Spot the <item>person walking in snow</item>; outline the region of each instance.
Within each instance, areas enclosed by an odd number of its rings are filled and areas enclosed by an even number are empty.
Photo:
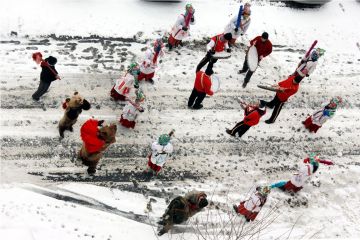
[[[165,212],[158,223],[161,226],[158,235],[160,236],[168,232],[172,228],[174,224],[180,224],[187,221],[191,217],[195,215],[195,214],[199,212],[208,205],[207,195],[203,192],[194,190],[185,195],[184,197],[180,196],[173,199],[168,206]]]
[[[96,167],[103,155],[103,152],[112,144],[116,142],[115,135],[118,127],[114,124],[108,125],[103,126],[104,120],[88,119],[82,126],[80,130],[82,141],[83,139],[83,144],[78,156],[78,159],[81,160],[84,165],[88,167],[87,172],[92,175],[96,173]]]
[[[235,125],[232,129],[226,129],[226,133],[230,135],[235,137],[235,136],[237,132],[239,137],[240,137],[248,131],[251,127],[256,125],[259,123],[260,119],[266,112],[265,104],[264,106],[259,103],[255,105],[245,104],[246,103],[241,103],[241,107],[245,110],[244,115],[244,119],[240,122]]]
[[[145,172],[157,175],[161,170],[166,162],[168,157],[173,151],[173,146],[170,141],[175,131],[176,130],[172,130],[169,134],[161,134],[157,141],[153,142],[151,146],[152,152],[148,155],[148,159],[147,168]]]
[[[240,202],[240,205],[233,205],[233,208],[236,213],[244,216],[247,222],[248,221],[254,221],[262,208],[265,204],[268,196],[271,190],[272,189],[268,186],[258,186],[251,194],[249,199],[244,201]]]
[[[302,123],[304,124],[305,128],[312,132],[316,133],[322,126],[326,121],[334,116],[338,106],[342,103],[342,98],[340,97],[335,97],[330,100],[330,102],[326,106],[319,110],[314,113],[310,116],[304,121]]]
[[[110,94],[113,100],[118,101],[126,101],[130,92],[132,88],[132,87],[137,88],[139,87],[138,78],[138,77],[140,73],[140,68],[138,64],[134,62],[129,65],[127,70],[124,76],[116,80],[116,82],[111,91]]]
[[[267,32],[263,32],[261,36],[258,36],[254,38],[254,39],[250,41],[250,48],[251,46],[255,46],[257,50],[258,56],[258,60],[259,62],[264,58],[270,54],[271,54],[272,50],[272,44],[270,40],[269,39],[269,35]],[[249,69],[247,61],[248,48],[246,54],[242,69],[237,73],[241,74],[246,73],[242,87],[245,88],[250,80],[250,79],[254,72],[250,70]]]
[[[269,108],[274,109],[271,116],[268,120],[265,121],[265,123],[270,124],[274,123],[278,116],[284,104],[287,102],[288,98],[295,94],[298,91],[300,83],[295,80],[295,76],[291,74],[287,79],[280,82],[276,85],[272,86],[277,89],[276,95],[275,96],[272,101],[268,102],[264,101],[265,100],[260,100],[261,104],[264,105]]]
[[[164,46],[162,39],[157,39],[154,44],[154,48],[152,49],[147,49],[145,53],[145,57],[140,66],[140,73],[138,77],[139,82],[140,81],[144,79],[149,82],[153,84],[154,82],[153,78],[155,73],[156,68],[157,66],[158,58],[164,56],[163,46]]]
[[[216,63],[218,59],[213,56],[217,53],[220,53],[224,51],[231,53],[231,49],[229,47],[228,43],[232,38],[232,34],[230,33],[225,33],[227,34],[222,33],[211,38],[210,42],[207,44],[206,48],[207,52],[204,58],[200,61],[198,65],[197,64],[196,72],[198,72],[207,64],[208,64],[206,69],[208,70],[212,70],[213,69],[213,65]]]
[[[75,92],[73,96],[71,98],[67,98],[63,104],[63,109],[65,110],[64,115],[60,121],[58,126],[59,130],[60,137],[64,139],[64,131],[66,130],[70,130],[68,131],[73,132],[73,126],[76,122],[79,115],[81,114],[82,110],[86,110],[85,111],[89,110],[91,106],[89,102],[85,99],[77,92]]]
[[[33,60],[38,64],[40,64],[40,65],[42,69],[40,76],[40,83],[37,90],[36,91],[32,96],[32,97],[35,101],[39,101],[41,96],[45,94],[48,90],[52,82],[56,80],[60,80],[60,78],[56,69],[55,68],[55,64],[57,63],[57,59],[54,57],[50,56],[44,60],[42,58],[42,54],[39,52],[37,52],[32,55]]]
[[[135,121],[139,112],[144,112],[144,110],[141,106],[141,103],[145,100],[145,96],[141,89],[140,88],[135,91],[135,93],[136,97],[134,102],[129,99],[128,98],[128,102],[125,106],[121,115],[121,117],[119,121],[121,125],[127,128],[134,128],[136,123]]]
[[[207,95],[212,96],[214,93],[211,89],[212,84],[211,79],[211,75],[213,74],[213,70],[212,69],[208,69],[204,72],[199,70],[196,74],[195,83],[194,82],[194,87],[188,101],[188,107],[191,108],[195,109],[199,109],[203,108],[202,102],[206,96]]]
[[[333,165],[332,161],[322,160],[316,154],[312,153],[304,160],[304,164],[300,167],[297,173],[293,175],[293,177],[288,181],[282,181],[275,183],[271,185],[271,188],[278,188],[284,191],[295,192],[295,193],[301,190],[306,181],[317,171],[319,167],[319,163],[325,164],[328,165]]]
[[[194,25],[195,24],[195,20],[194,16],[195,10],[192,5],[193,4],[186,4],[185,9],[185,14],[182,14],[178,17],[176,22],[171,31],[171,33],[168,40],[168,46],[170,51],[173,47],[177,47],[178,45],[182,45],[182,40],[189,36],[190,29],[190,25]]]
[[[240,25],[241,26],[237,27],[238,18],[238,14],[234,16],[226,26],[224,30],[224,33],[230,33],[232,34],[232,38],[229,42],[229,46],[234,45],[238,37],[244,35],[249,27],[251,21],[250,17],[251,13],[250,7],[251,7],[250,3],[245,3],[243,12],[242,13],[241,18]]]
[[[299,83],[304,77],[308,77],[313,73],[316,68],[318,61],[319,57],[320,57],[324,54],[325,50],[320,48],[315,48],[317,49],[313,49],[310,54],[306,57],[306,56],[303,57],[294,74],[296,78],[296,79]]]

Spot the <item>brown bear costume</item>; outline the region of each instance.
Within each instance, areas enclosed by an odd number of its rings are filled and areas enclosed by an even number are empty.
[[[102,120],[99,121],[94,119],[88,119],[83,125],[80,130],[83,143],[82,147],[79,153],[79,158],[84,165],[88,166],[87,172],[90,174],[94,174],[96,171],[96,167],[99,161],[103,155],[103,153],[112,143],[116,142],[115,136],[118,127],[114,124],[103,126],[102,125],[104,121]]]
[[[78,92],[75,92],[73,96],[71,98],[67,98],[63,104],[63,109],[65,109],[65,111],[64,115],[60,121],[58,126],[59,130],[60,137],[64,139],[64,131],[66,130],[73,131],[73,126],[76,122],[78,117],[82,111],[83,110],[89,110],[91,106],[89,102],[82,97]]]
[[[185,195],[184,197],[180,196],[177,197],[172,200],[169,205],[161,219],[158,223],[163,226],[158,233],[159,237],[160,236],[167,232],[171,229],[174,224],[180,224],[186,221],[191,217],[202,210],[202,209],[208,205],[207,196],[204,192],[193,190]]]

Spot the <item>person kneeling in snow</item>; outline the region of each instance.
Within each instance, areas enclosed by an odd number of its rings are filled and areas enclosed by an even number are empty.
[[[266,112],[266,110],[265,105],[261,105],[260,103],[256,105],[252,105],[243,103],[241,103],[241,107],[245,110],[244,115],[245,115],[243,120],[235,125],[235,127],[230,130],[231,129],[226,129],[226,133],[227,133],[232,136],[235,136],[237,132],[239,136],[240,137],[247,132],[250,128],[251,127],[256,125],[259,123],[260,119]]]
[[[305,164],[301,166],[298,172],[299,173],[294,174],[290,181],[282,181],[275,183],[271,185],[271,188],[278,188],[284,191],[296,192],[300,191],[307,180],[312,175],[317,171],[319,167],[319,163],[322,163],[328,165],[333,165],[332,161],[322,160],[316,155],[317,154],[311,153],[309,157],[304,160]]]
[[[155,73],[155,70],[157,66],[158,57],[160,56],[164,56],[163,45],[162,39],[157,39],[154,44],[154,49],[147,49],[145,53],[145,58],[142,62],[140,66],[140,73],[138,77],[139,82],[140,81],[144,79],[146,80],[144,81],[148,81],[153,84],[154,82],[153,78]]]
[[[144,110],[141,106],[140,104],[145,100],[145,96],[140,88],[135,91],[136,97],[135,102],[128,100],[128,102],[125,106],[121,115],[121,117],[119,121],[121,125],[127,128],[134,128],[136,123],[135,121],[139,112],[144,112]]]
[[[99,121],[94,119],[88,119],[83,125],[80,130],[82,141],[83,139],[83,144],[78,156],[84,165],[88,166],[87,172],[90,174],[94,174],[96,171],[96,167],[99,161],[103,155],[103,153],[110,145],[116,141],[115,136],[118,127],[114,124],[103,126],[104,119]]]
[[[148,172],[151,171],[151,173],[155,173],[156,175],[160,172],[166,161],[168,157],[173,151],[173,146],[170,141],[175,131],[176,130],[172,130],[169,134],[163,134],[159,137],[158,141],[153,142],[151,147],[152,151],[153,152],[149,154],[148,159],[148,166],[146,170],[144,171]]]
[[[309,116],[306,120],[302,122],[305,126],[305,128],[312,132],[316,133],[322,126],[326,121],[334,116],[337,109],[338,105],[342,103],[342,98],[340,97],[336,97],[332,99],[331,99],[330,103],[326,105],[323,109],[316,111],[313,115]]]
[[[203,70],[196,73],[195,84],[194,82],[194,87],[188,101],[188,107],[195,109],[199,109],[203,108],[202,102],[206,96],[207,94],[211,97],[214,93],[211,89],[212,84],[211,79],[211,75],[213,74],[213,70],[211,69],[207,69],[204,74]]]
[[[65,111],[63,118],[60,120],[58,128],[59,128],[59,133],[61,138],[64,138],[64,131],[66,130],[70,130],[68,131],[73,132],[73,126],[76,122],[79,115],[81,114],[82,110],[89,110],[91,106],[89,102],[85,99],[77,92],[75,92],[73,96],[71,98],[67,98],[63,104],[63,108]]]
[[[172,29],[171,33],[168,40],[168,46],[170,51],[173,47],[177,47],[179,44],[182,45],[182,40],[187,37],[189,36],[190,24],[193,25],[195,24],[195,20],[194,15],[195,10],[192,5],[193,4],[186,4],[185,9],[186,10],[185,14],[182,14],[178,17],[176,22]]]
[[[138,76],[140,73],[139,65],[138,64],[134,62],[129,65],[127,70],[124,76],[116,80],[116,82],[112,89],[110,93],[110,96],[116,101],[126,101],[129,94],[133,85],[136,89],[137,88],[139,87],[138,80]]]
[[[208,205],[207,196],[204,192],[196,191],[195,190],[186,194],[185,197],[179,196],[173,199],[170,203],[158,224],[163,225],[158,233],[159,237],[160,236],[167,232],[171,229],[174,224],[180,224],[187,221],[191,217],[200,211]]]
[[[250,221],[254,221],[261,209],[264,205],[266,202],[268,195],[270,192],[271,188],[268,186],[260,186],[256,188],[256,189],[251,195],[249,199],[245,201],[240,202],[240,206],[234,205],[233,204],[233,208],[236,213],[243,215],[248,222]]]

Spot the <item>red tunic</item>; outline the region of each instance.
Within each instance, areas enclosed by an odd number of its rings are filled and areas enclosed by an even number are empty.
[[[102,140],[98,138],[98,121],[94,119],[88,119],[82,126],[80,130],[82,140],[83,140],[86,149],[88,153],[92,153],[99,152],[104,145],[105,145],[105,141]]]
[[[289,78],[283,81],[278,83],[278,86],[282,87],[280,88],[285,88],[285,91],[281,92],[280,91],[276,93],[277,96],[280,101],[283,102],[287,101],[289,97],[293,95],[297,92],[299,88],[299,84],[293,82],[293,81],[295,77],[294,75],[291,75]]]
[[[217,35],[211,38],[215,43],[214,47],[213,48],[214,51],[217,52],[221,52],[225,50],[225,45],[227,42],[227,40],[221,41],[220,38],[223,34],[218,34],[220,35]]]
[[[194,88],[199,92],[204,92],[210,96],[214,94],[212,90],[211,89],[211,85],[212,85],[210,77],[207,75],[202,71],[198,71],[196,74],[195,82],[194,84]]]
[[[243,120],[244,124],[248,126],[253,126],[258,124],[262,115],[259,113],[258,109],[256,109],[249,111],[250,112],[245,111],[245,116]]]
[[[258,36],[249,42],[252,46],[256,40],[255,48],[256,47],[258,53],[258,57],[262,56],[265,57],[271,53],[272,51],[272,43],[268,40],[267,40],[264,42],[262,42],[261,37],[262,36]]]

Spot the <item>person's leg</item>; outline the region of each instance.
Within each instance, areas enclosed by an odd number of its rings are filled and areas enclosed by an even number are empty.
[[[198,93],[194,87],[188,101],[188,107],[192,107],[194,104],[194,102],[198,95]]]
[[[33,99],[38,101],[42,95],[44,95],[46,93],[50,86],[50,83],[44,82],[45,81],[40,81],[40,82],[39,86],[37,90],[32,96]]]
[[[248,83],[250,80],[250,79],[254,72],[253,72],[249,70],[248,70],[244,79],[243,88],[245,88]]]
[[[272,100],[269,102],[268,102],[261,100],[261,103],[264,104],[266,105],[264,106],[271,108],[271,109],[275,107],[274,106],[280,103],[280,101],[276,95],[275,95],[273,99],[274,100]]]
[[[227,129],[227,130],[226,132],[231,135],[234,136],[235,136],[236,133],[238,128],[239,128],[244,125],[244,122],[242,121],[238,123],[231,129]]]
[[[209,63],[206,69],[207,70],[212,70],[214,65],[217,61],[219,59],[210,58]]]
[[[280,102],[280,100],[275,106],[275,107],[270,118],[264,122],[270,124],[273,123],[274,123],[278,116],[284,104],[284,102]]]
[[[239,74],[244,73],[248,71],[247,56],[246,54],[242,69],[238,71],[240,72],[238,72]]]
[[[196,71],[196,72],[200,71],[202,67],[203,67],[210,61],[211,57],[211,56],[208,55],[210,54],[206,54],[206,56],[201,60],[197,66]]]
[[[193,107],[195,109],[199,109],[203,107],[203,105],[201,104],[205,97],[206,97],[206,93],[200,92],[198,92],[198,95],[195,101],[195,103]]]

